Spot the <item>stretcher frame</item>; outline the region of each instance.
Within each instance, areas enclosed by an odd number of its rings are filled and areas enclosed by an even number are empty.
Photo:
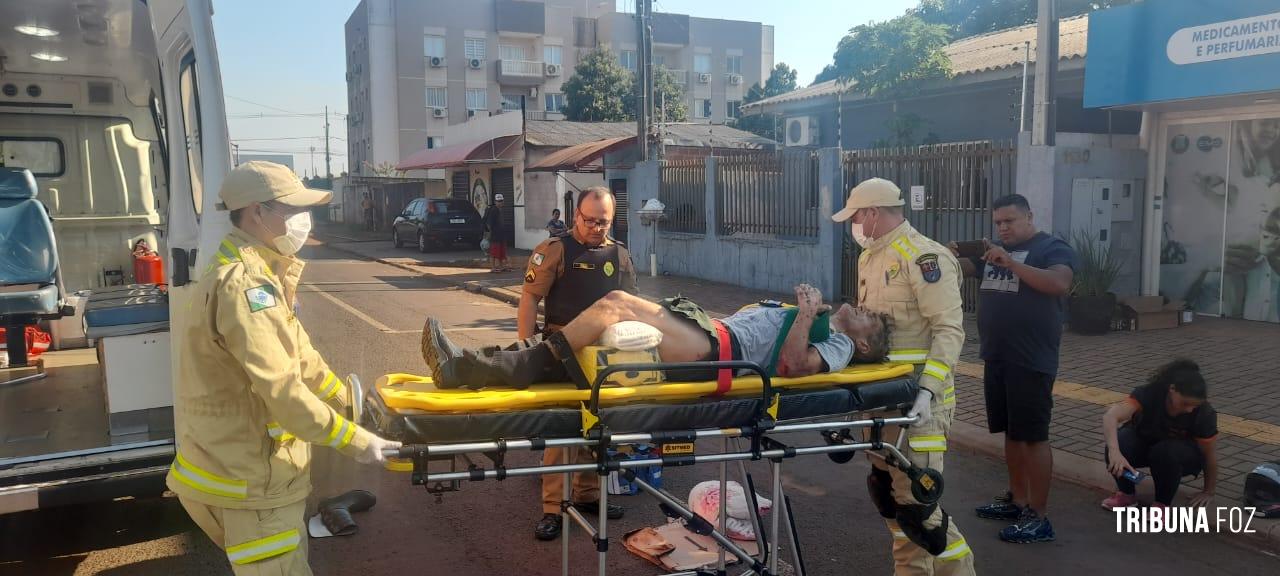
[[[581,527],[594,543],[598,554],[598,575],[606,576],[609,545],[608,474],[617,471],[656,501],[668,517],[681,519],[689,531],[712,538],[719,546],[715,571],[704,569],[674,573],[668,576],[725,576],[728,553],[746,565],[745,575],[774,576],[778,574],[781,516],[787,517],[795,570],[799,576],[806,574],[793,512],[782,486],[782,466],[784,459],[824,454],[846,463],[858,451],[865,451],[904,471],[912,480],[912,493],[923,503],[937,502],[942,492],[941,475],[931,469],[915,467],[900,450],[907,428],[918,421],[918,417],[849,419],[858,414],[903,409],[905,405],[862,407],[855,411],[779,423],[776,419],[778,397],[765,370],[752,361],[707,361],[701,362],[627,364],[609,366],[596,374],[589,403],[583,406],[583,436],[577,437],[502,439],[491,441],[409,444],[385,451],[383,455],[412,461],[411,484],[423,486],[439,500],[443,492],[456,491],[462,481],[502,480],[513,477],[565,474],[561,505],[562,537],[562,575],[569,575],[569,544],[571,521]],[[600,418],[599,390],[614,372],[707,369],[744,370],[757,374],[762,379],[761,399],[753,421],[734,427],[613,434]],[[714,525],[702,518],[673,496],[635,476],[631,469],[650,467],[676,467],[717,462],[721,494],[727,494],[727,462],[736,462],[742,476],[761,557],[752,556]],[[504,464],[505,455],[512,450],[542,451],[547,448],[584,448],[592,450],[596,462],[569,463],[571,450],[565,450],[565,463],[508,468]],[[754,483],[744,464],[748,461],[769,460],[775,507],[767,534],[759,515]],[[601,487],[595,526],[572,503],[572,473],[596,472]],[[644,442],[688,445],[690,453],[630,460],[609,459],[608,448]],[[819,432],[824,441],[821,445],[794,447],[777,440],[773,435],[809,431]],[[351,411],[363,421],[363,390],[357,377],[351,375]],[[722,438],[722,453],[698,455],[693,447],[696,440]],[[446,472],[431,471],[430,462],[448,460],[454,468]],[[898,436],[889,443],[882,436],[885,426],[899,426]],[[720,505],[719,528],[726,525],[727,505]],[[475,464],[477,454],[488,459],[492,465],[487,468]],[[855,442],[852,430],[865,430],[865,438]],[[459,459],[467,463],[465,472],[455,469]],[[749,440],[748,450],[738,449],[739,440]]]

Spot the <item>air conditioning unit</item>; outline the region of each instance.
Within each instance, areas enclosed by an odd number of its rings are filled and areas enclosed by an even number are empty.
[[[446,62],[444,58],[439,56],[433,56],[429,58],[429,63],[430,67],[435,68],[441,68],[446,66]]]
[[[707,73],[698,73],[698,83],[703,84],[709,84],[711,81],[711,74]]]
[[[471,58],[468,62],[468,67],[472,69],[481,69],[484,65],[484,61],[480,59],[476,58]]]
[[[738,74],[727,74],[728,83],[731,85],[741,85],[743,80],[742,75]]]
[[[560,65],[554,64],[545,64],[544,69],[546,76],[551,77],[560,76]]]
[[[443,108],[433,108],[431,113],[433,118],[447,118],[447,110]]]
[[[795,117],[786,119],[785,142],[785,146],[810,146],[817,145],[819,140],[819,126],[815,117],[807,116]]]

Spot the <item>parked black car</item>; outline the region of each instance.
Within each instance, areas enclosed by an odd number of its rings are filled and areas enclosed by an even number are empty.
[[[471,203],[462,199],[436,199],[420,198],[412,200],[394,221],[392,227],[392,243],[398,248],[407,243],[415,244],[422,253],[434,248],[462,243],[478,250],[483,234],[483,223],[480,215]]]

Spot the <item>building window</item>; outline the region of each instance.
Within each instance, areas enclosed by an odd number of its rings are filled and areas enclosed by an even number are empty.
[[[565,101],[564,94],[560,93],[545,93],[545,112],[561,112],[565,105]]]
[[[501,60],[512,61],[521,61],[526,59],[526,54],[523,46],[513,45],[506,45],[504,44],[499,46]]]
[[[425,106],[428,108],[437,108],[442,109],[447,108],[447,89],[442,87],[427,87],[425,90]]]
[[[487,89],[466,89],[466,102],[468,110],[487,110]]]
[[[731,100],[726,102],[726,117],[729,118],[736,119],[740,117],[739,113],[739,109],[742,103],[740,100]]]
[[[504,93],[500,95],[502,99],[501,106],[503,111],[519,111],[521,108],[521,101],[522,95],[518,94],[512,94]]]
[[[486,39],[479,39],[467,38],[464,44],[464,55],[467,60],[478,59],[482,61],[486,60]]]
[[[712,72],[711,67],[711,55],[707,54],[694,54],[694,71],[699,74],[706,73],[708,74]]]
[[[432,57],[445,57],[445,40],[443,36],[427,35],[424,38],[424,56],[429,58]]]
[[[742,56],[738,55],[730,55],[726,57],[726,73],[735,74],[741,74],[741,68]]]
[[[633,50],[622,50],[619,57],[622,67],[635,72],[637,63],[636,56],[636,52]]]
[[[548,45],[544,47],[544,62],[547,64],[551,64],[559,66],[562,65],[562,47],[557,45]]]
[[[696,99],[695,102],[694,112],[696,118],[706,119],[711,117],[711,99]]]

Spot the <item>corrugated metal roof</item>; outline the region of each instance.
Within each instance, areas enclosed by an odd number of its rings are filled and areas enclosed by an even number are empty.
[[[527,144],[535,146],[562,147],[616,138],[636,135],[636,124],[632,122],[577,122],[557,120],[528,120],[525,127]],[[724,125],[681,123],[663,125],[662,130],[664,139],[668,145],[700,147],[711,146],[725,148],[759,148],[771,146],[774,142],[751,133]]]
[[[950,60],[952,73],[959,76],[1003,69],[1021,65],[1024,57],[1022,49],[1026,42],[1030,42],[1030,61],[1034,63],[1037,49],[1037,28],[1035,24],[1017,27],[965,38],[948,45],[944,49]],[[1088,14],[1059,20],[1059,60],[1068,60],[1085,57],[1087,52]],[[852,86],[840,86],[835,79],[748,104],[743,107],[755,107],[780,104],[833,95],[843,90],[851,90]]]
[[[549,154],[541,160],[526,167],[525,171],[578,171],[611,150],[634,143],[635,136],[620,136],[618,137],[584,143],[559,149]]]

